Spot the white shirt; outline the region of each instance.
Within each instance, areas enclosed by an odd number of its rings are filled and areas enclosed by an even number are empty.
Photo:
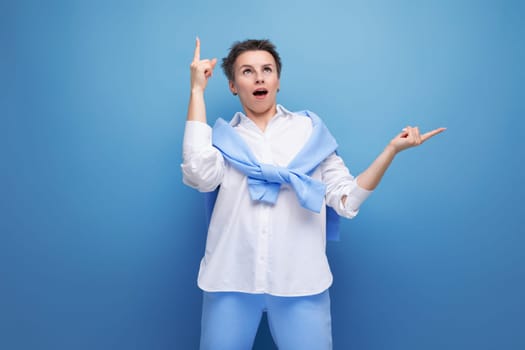
[[[246,176],[230,166],[216,148],[211,145],[212,128],[203,122],[187,121],[184,135],[182,172],[184,183],[203,192],[211,191],[221,185],[208,231],[205,253],[201,261],[198,282],[199,287],[206,291],[234,291],[250,293],[266,293],[278,296],[301,296],[321,293],[332,284],[332,276],[326,255],[326,211],[324,205],[320,214],[301,207],[293,190],[288,185],[282,185],[277,201],[272,205],[251,200],[248,189]],[[276,115],[272,118],[263,133],[249,118],[238,112],[230,123],[247,144],[259,162],[286,167],[308,140],[312,131],[311,118],[290,112],[278,105]],[[339,215],[350,218],[357,215],[359,207],[371,192],[359,187],[339,156],[334,153],[325,159],[311,176],[327,185],[325,203],[334,208]],[[342,195],[347,195],[346,206],[341,201]]]

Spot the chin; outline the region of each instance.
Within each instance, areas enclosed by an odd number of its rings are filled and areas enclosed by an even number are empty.
[[[276,108],[276,104],[275,102],[273,103],[266,103],[256,104],[250,107],[253,107],[249,109],[258,114],[263,114],[268,112],[271,110]]]
[[[262,114],[267,112],[272,109],[276,109],[276,101],[274,100],[265,100],[263,101],[249,101],[249,103],[242,103],[244,109],[252,112],[258,114]]]

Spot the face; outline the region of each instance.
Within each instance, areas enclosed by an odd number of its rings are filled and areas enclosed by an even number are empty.
[[[275,113],[276,103],[276,95],[280,85],[275,59],[268,51],[256,50],[258,51],[247,51],[238,56],[234,65],[234,81],[230,81],[230,90],[234,93],[238,94],[242,105],[247,115],[256,116]]]

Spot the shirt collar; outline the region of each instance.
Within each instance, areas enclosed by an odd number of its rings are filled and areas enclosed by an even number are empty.
[[[252,120],[247,117],[243,112],[237,112],[233,117],[230,122],[230,125],[233,127],[240,125],[247,127],[250,125],[256,126],[255,125]],[[277,112],[270,122],[271,124],[273,120],[274,120],[278,118],[282,118],[291,116],[293,113],[289,111],[281,105],[277,103],[276,110]]]

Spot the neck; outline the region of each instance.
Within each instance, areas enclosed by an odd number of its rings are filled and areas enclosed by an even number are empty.
[[[249,108],[243,108],[245,109],[245,113],[248,118],[253,121],[260,130],[264,132],[267,126],[271,119],[275,116],[277,112],[277,108],[275,104],[272,107],[267,110],[260,112],[248,109]]]

